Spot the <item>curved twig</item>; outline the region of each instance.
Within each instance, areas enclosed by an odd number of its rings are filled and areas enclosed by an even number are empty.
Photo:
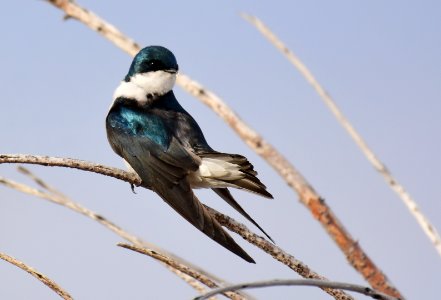
[[[56,283],[52,280],[43,274],[39,272],[33,268],[18,260],[4,253],[0,253],[0,258],[14,265],[27,272],[54,291],[55,292],[62,298],[66,300],[71,300],[73,299],[68,292],[67,292],[63,289]]]
[[[209,292],[200,296],[195,297],[194,300],[202,300],[207,299],[212,296],[229,291],[236,291],[240,289],[259,288],[263,287],[282,286],[313,286],[323,288],[333,288],[346,290],[355,292],[360,293],[375,299],[384,300],[399,300],[399,298],[395,298],[390,296],[374,290],[370,288],[348,283],[327,281],[312,279],[302,279],[290,280],[277,279],[273,280],[252,282],[237,284],[221,288],[216,289]]]
[[[132,173],[118,169],[94,163],[90,163],[85,161],[68,158],[64,158],[43,156],[14,154],[0,154],[0,164],[5,163],[10,163],[35,164],[47,166],[56,166],[67,167],[101,174],[109,176],[134,184],[140,184],[139,178]],[[326,279],[326,278],[311,270],[307,265],[296,259],[291,255],[287,253],[280,248],[267,241],[263,238],[251,232],[246,226],[223,214],[207,206],[206,206],[209,211],[214,214],[217,220],[224,226],[236,233],[240,235],[248,241],[258,247],[295,271],[303,277],[307,278]],[[339,290],[327,289],[324,290],[336,299],[352,299],[352,297]],[[0,178],[0,182],[4,182],[4,179]]]

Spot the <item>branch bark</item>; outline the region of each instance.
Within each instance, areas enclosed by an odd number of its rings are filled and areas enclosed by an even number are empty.
[[[140,184],[139,179],[133,173],[110,167],[75,159],[54,157],[29,155],[11,154],[13,155],[0,154],[0,164],[7,163],[36,164],[46,166],[56,166],[72,168],[110,176],[123,181],[133,184]],[[313,271],[305,264],[295,258],[280,248],[267,241],[263,238],[251,232],[246,226],[223,214],[207,206],[206,207],[221,224],[241,236],[249,242],[258,247],[292,269],[301,276],[307,278],[313,278],[326,280],[326,278]],[[325,289],[325,291],[336,299],[344,300],[353,299],[351,296],[339,290]],[[0,182],[9,185],[11,181],[0,177]],[[37,190],[43,198],[48,199],[43,193]],[[102,219],[101,215],[98,219]]]
[[[263,157],[298,194],[302,203],[309,209],[312,214],[322,225],[346,256],[349,262],[373,287],[393,296],[400,296],[398,290],[389,282],[384,274],[373,262],[345,228],[320,196],[292,164],[270,144],[266,141],[255,131],[241,120],[218,96],[184,74],[180,73],[177,79],[177,84],[212,109],[231,126],[250,148]],[[68,0],[46,0],[51,4],[64,11],[68,17],[76,19],[97,32],[133,57],[139,50],[139,45],[127,37],[113,26],[89,11]]]
[[[27,272],[54,291],[56,293],[62,298],[66,300],[73,300],[69,293],[68,293],[52,280],[43,274],[31,267],[13,257],[10,256],[4,253],[0,252],[0,258],[10,263]]]
[[[339,108],[333,99],[330,95],[317,80],[313,74],[299,58],[257,17],[244,14],[241,16],[258,29],[260,33],[284,55],[294,66],[314,89],[325,104],[331,111],[341,125],[348,133],[374,168],[375,170],[379,172],[390,187],[401,199],[414,217],[424,232],[433,244],[439,255],[441,255],[441,238],[436,228],[423,213],[416,202],[404,188],[396,179],[388,169],[384,163],[380,160]]]

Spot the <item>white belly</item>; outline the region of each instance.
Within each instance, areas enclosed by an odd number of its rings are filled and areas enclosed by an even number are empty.
[[[187,177],[192,188],[213,188],[232,187],[233,185],[224,180],[231,181],[236,180],[244,178],[244,174],[239,170],[240,166],[222,160],[210,158],[203,158],[198,170],[189,174]]]

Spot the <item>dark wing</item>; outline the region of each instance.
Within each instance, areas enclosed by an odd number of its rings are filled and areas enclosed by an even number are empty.
[[[241,257],[246,261],[254,263],[254,261],[231,237],[197,199],[186,179],[188,172],[197,170],[199,164],[191,154],[185,150],[181,144],[170,133],[160,141],[155,141],[141,132],[137,135],[119,126],[115,126],[115,123],[108,119],[113,117],[110,114],[107,121],[107,128],[108,138],[114,150],[127,161],[138,174],[146,185],[157,193],[168,204],[183,217],[189,222],[212,239],[224,247]],[[168,146],[162,142],[168,140]]]
[[[226,188],[213,188],[212,190],[217,194],[236,210],[257,227],[258,227],[261,232],[265,234],[273,243],[275,243],[273,239],[266,233],[260,225],[256,222],[252,218],[237,202],[231,194],[229,190]]]

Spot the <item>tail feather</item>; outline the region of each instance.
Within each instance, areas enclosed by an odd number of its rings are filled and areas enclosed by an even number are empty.
[[[165,189],[160,188],[155,190],[161,197],[168,204],[183,217],[194,226],[209,237],[224,247],[242,258],[248,262],[255,263],[255,262],[235,241],[222,227],[220,224],[201,203],[194,194],[188,185],[180,183],[181,184]]]
[[[229,204],[237,211],[241,214],[258,228],[261,232],[265,234],[265,236],[275,244],[274,240],[268,235],[258,223],[254,221],[250,215],[241,207],[233,197],[230,192],[227,188],[213,188],[212,190],[217,194]]]
[[[259,181],[258,183],[254,180],[251,179],[247,177],[244,177],[246,178],[235,180],[223,180],[223,181],[232,185],[240,189],[244,189],[251,192],[255,193],[266,198],[273,199],[273,196],[267,191],[265,186]],[[258,180],[255,176],[254,178]]]

